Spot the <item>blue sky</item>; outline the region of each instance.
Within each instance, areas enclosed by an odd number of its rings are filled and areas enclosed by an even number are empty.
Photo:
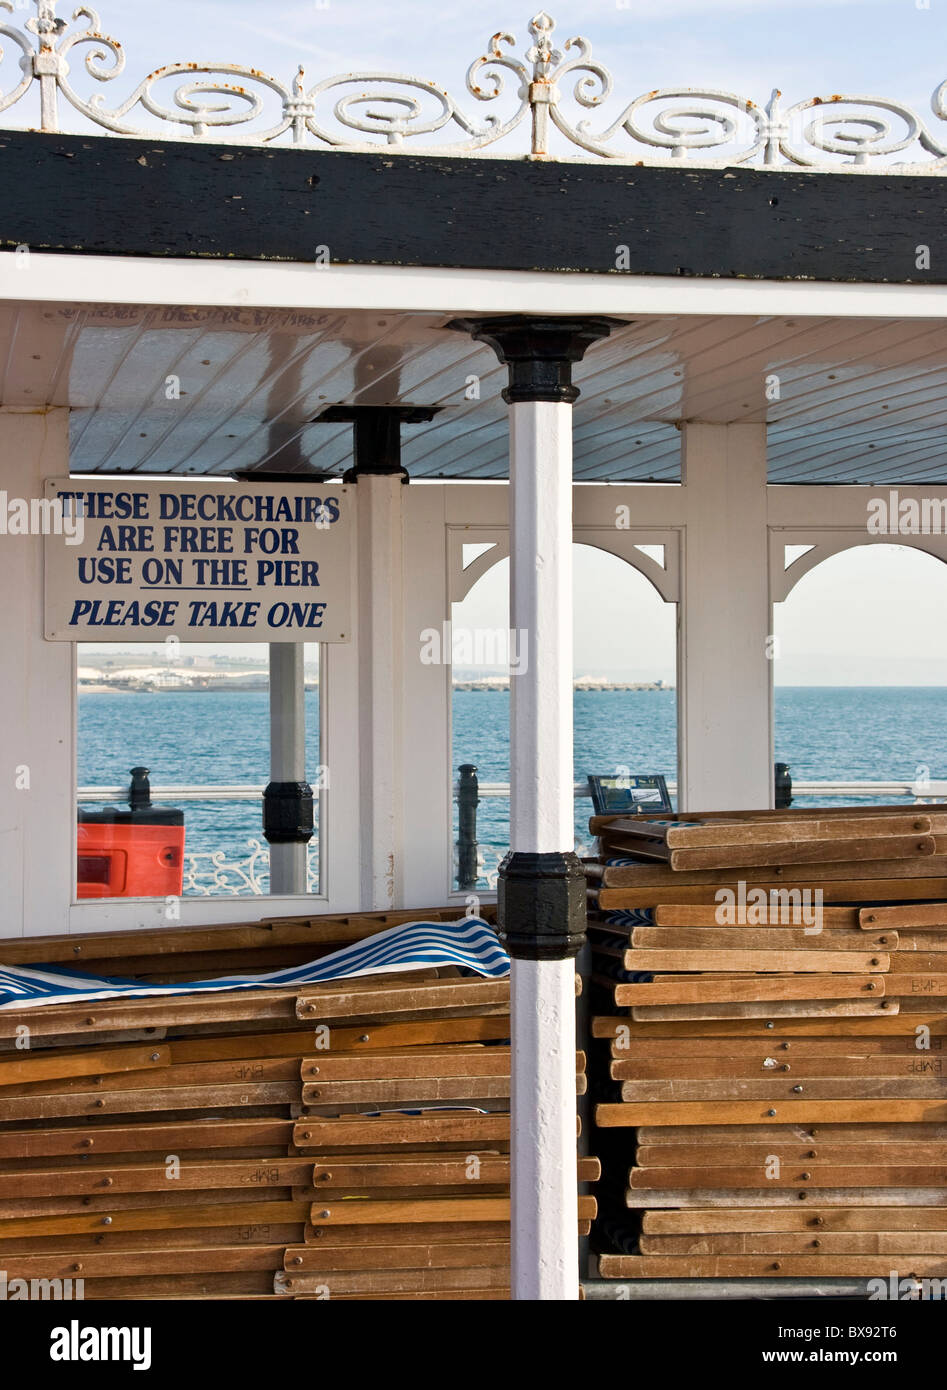
[[[930,0],[930,8],[920,8],[915,0],[632,0],[563,0],[549,11],[557,22],[556,39],[563,40],[578,32],[591,41],[594,54],[614,70],[619,88],[630,97],[653,87],[679,84],[723,88],[765,98],[776,85],[792,100],[824,91],[884,94],[926,103],[934,87],[947,76],[944,39],[947,34],[947,0]],[[527,0],[492,0],[476,7],[431,0],[398,0],[397,5],[369,0],[337,0],[263,4],[258,0],[162,0],[158,5],[126,0],[99,0],[103,27],[125,44],[131,77],[167,61],[213,58],[249,64],[289,78],[301,61],[312,79],[355,69],[405,72],[429,77],[460,91],[466,67],[497,29],[512,32],[524,47],[532,9]]]

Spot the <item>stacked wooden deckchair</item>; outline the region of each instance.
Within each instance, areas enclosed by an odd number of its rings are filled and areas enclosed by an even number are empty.
[[[85,1299],[185,1298],[498,1299],[509,1295],[509,984],[441,968],[274,989],[94,1001],[0,1011],[0,1267],[6,1271],[8,1298],[17,1296],[17,1280],[82,1280]],[[148,982],[174,983],[301,964],[406,920],[455,920],[456,908],[432,911],[284,919],[250,925],[21,939],[0,942],[0,962],[11,967],[42,962]],[[586,1182],[599,1176],[596,1160],[582,1159],[579,1176]],[[595,1203],[583,1195],[579,1215],[587,1233]],[[584,1090],[584,1056],[578,1054],[577,1087]]]
[[[612,1278],[941,1278],[947,1275],[947,1087],[942,1058],[947,1034],[947,896],[941,883],[947,809],[914,807],[669,818],[652,826],[596,817],[605,861],[591,870],[593,972],[605,1011],[592,1025],[606,1055],[596,1055],[598,1150],[604,1162],[600,1273]]]

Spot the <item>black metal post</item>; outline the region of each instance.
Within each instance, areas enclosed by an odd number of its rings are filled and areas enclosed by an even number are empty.
[[[148,767],[138,766],[130,770],[131,782],[128,797],[130,807],[134,810],[143,810],[151,807],[151,793]]]
[[[793,802],[792,789],[792,779],[790,773],[790,765],[780,762],[774,764],[775,784],[775,809],[782,809],[789,808]]]
[[[479,788],[476,765],[464,764],[459,766],[458,803],[458,838],[457,842],[458,870],[457,882],[459,891],[474,889],[479,875],[477,831],[477,809],[479,802]]]

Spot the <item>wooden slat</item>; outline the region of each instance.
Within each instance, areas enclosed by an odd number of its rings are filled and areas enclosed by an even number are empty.
[[[897,936],[898,940],[896,949],[903,953],[924,952],[931,955],[947,952],[947,931],[923,930],[913,930],[894,932],[888,929],[879,934]],[[867,939],[877,942],[880,938],[867,927],[864,929]]]
[[[812,972],[820,979],[825,977],[819,972],[848,972],[863,974],[889,970],[891,962],[888,954],[882,952],[810,950],[744,949],[714,949],[709,945],[699,949],[643,949],[637,946],[623,952],[623,964],[627,970],[647,971]]]
[[[835,1255],[765,1256],[644,1256],[604,1255],[600,1257],[600,1273],[603,1278],[700,1278],[813,1277],[888,1277],[890,1260],[883,1256]],[[923,1277],[947,1275],[947,1256],[914,1256],[911,1260],[911,1274]]]
[[[296,1004],[297,1017],[327,1019],[466,1007],[479,1007],[509,1010],[509,980],[441,980],[425,983],[416,983],[399,980],[392,982],[389,977],[384,987],[369,987],[362,981],[320,986],[307,986],[301,989]]]
[[[947,901],[938,902],[903,904],[895,906],[878,906],[864,907],[858,911],[858,924],[861,929],[868,930],[906,928],[914,931],[929,930],[947,933]]]
[[[462,1198],[434,1198],[426,1200],[339,1202],[325,1208],[314,1205],[310,1218],[312,1226],[335,1225],[412,1224],[448,1221],[477,1222],[509,1221],[510,1202],[507,1197],[479,1197],[473,1196]],[[580,1195],[578,1199],[578,1216],[580,1220],[592,1220],[596,1214],[596,1202],[593,1197]]]
[[[863,864],[892,863],[898,860],[911,861],[935,855],[935,837],[928,833],[897,836],[886,836],[876,839],[803,840],[724,847],[675,849],[670,852],[670,867],[672,871],[696,871],[759,866],[768,871],[774,866],[805,866],[807,873],[811,867],[825,865],[856,864],[864,874]]]
[[[865,815],[824,818],[800,817],[797,811],[784,818],[776,817],[761,822],[715,819],[702,824],[669,823],[662,834],[668,846],[674,848],[792,844],[798,841],[872,839],[877,837],[904,836],[907,832],[930,834],[933,823],[928,815],[918,814],[910,817]],[[634,833],[639,828],[635,820],[625,817],[608,825],[608,832]],[[647,826],[655,826],[651,818],[645,818],[639,833],[648,834]]]
[[[626,1190],[625,1203],[629,1208],[690,1207],[753,1208],[775,1206],[795,1206],[806,1200],[807,1210],[831,1206],[847,1207],[862,1206],[890,1206],[896,1204],[939,1207],[944,1205],[944,1190],[938,1187],[912,1188],[825,1188],[809,1191],[804,1186],[779,1189],[769,1186],[757,1189],[724,1189]]]
[[[82,1005],[66,1004],[0,1012],[0,1037],[15,1038],[17,1027],[27,1023],[33,1035],[91,1033],[149,1027],[159,1027],[266,1019],[285,1020],[295,1019],[296,991],[268,989],[264,991],[181,995],[132,1001],[119,999],[96,1001]]]
[[[340,1057],[330,1053],[302,1058],[301,1078],[308,1082],[318,1077],[319,1084],[347,1080],[365,1080],[376,1081],[420,1077],[508,1076],[510,1072],[510,1048],[504,1047],[476,1048],[472,1051],[457,1049],[403,1053],[390,1053]],[[576,1059],[576,1071],[585,1070],[584,1054],[578,1053]]]
[[[359,1053],[391,1048],[429,1046],[444,1043],[470,1043],[509,1039],[509,1018],[500,1014],[496,1016],[430,1020],[383,1024],[368,1024],[351,1027],[334,1025],[325,1032],[316,1033],[314,1028],[262,1034],[258,1033],[233,1036],[173,1038],[168,1043],[173,1063],[210,1061],[231,1058],[277,1056],[307,1056],[322,1051]]]
[[[894,1187],[947,1187],[947,1164],[943,1159],[935,1166],[904,1165],[878,1167],[822,1165],[816,1160],[802,1164],[781,1163],[779,1175],[772,1178],[764,1165],[741,1166],[633,1168],[628,1176],[632,1188],[667,1190],[682,1187],[696,1189],[759,1188],[762,1174],[768,1186],[814,1189],[829,1187],[889,1188]]]
[[[483,1114],[454,1112],[453,1113],[412,1116],[391,1115],[368,1118],[358,1115],[341,1116],[331,1120],[315,1117],[295,1123],[292,1142],[300,1149],[343,1148],[384,1145],[389,1146],[435,1143],[476,1143],[494,1140],[508,1142],[510,1135],[510,1113]]]
[[[242,1107],[253,1105],[285,1105],[300,1099],[299,1082],[279,1083],[184,1087],[99,1092],[78,1092],[59,1095],[33,1095],[5,1099],[3,1107],[4,1120],[43,1119],[79,1115],[110,1115],[208,1108]]]
[[[705,1022],[636,1020],[626,1016],[597,1016],[592,1019],[592,1037],[647,1038],[671,1039],[681,1037],[695,1038],[746,1037],[766,1038],[770,1044],[779,1038],[890,1036],[913,1038],[915,1028],[922,1023],[930,1029],[932,1041],[947,1035],[947,1014],[927,1012],[912,1018],[906,1030],[904,1020],[885,1009],[870,1018],[837,1017],[821,1019],[810,1019],[770,1017],[765,1022],[752,1019],[733,1019]]]
[[[943,1142],[888,1142],[866,1143],[794,1142],[789,1132],[777,1139],[778,1148],[772,1143],[667,1144],[661,1143],[638,1144],[635,1154],[635,1165],[641,1168],[654,1168],[674,1165],[684,1167],[711,1167],[755,1164],[762,1168],[776,1153],[782,1164],[806,1165],[813,1162],[823,1165],[863,1165],[867,1166],[904,1165],[943,1166],[947,1172],[947,1153]],[[899,1127],[891,1126],[889,1132],[896,1135]]]
[[[272,918],[250,923],[179,927],[141,928],[128,932],[68,933],[41,937],[43,962],[71,963],[81,969],[89,967],[89,962],[130,956],[151,956],[160,955],[176,957],[196,951],[231,950],[290,943],[339,945],[363,939],[388,927],[416,920],[456,921],[460,913],[455,906],[414,911],[405,909],[325,915]],[[29,964],[38,960],[36,938],[17,937],[0,939],[0,959],[6,964]]]
[[[293,1122],[289,1120],[198,1120],[173,1124],[149,1123],[104,1127],[73,1127],[58,1129],[0,1130],[0,1161],[42,1158],[73,1154],[79,1155],[121,1153],[156,1150],[171,1153],[197,1148],[229,1147],[286,1145],[292,1142]]]
[[[870,979],[862,975],[834,975],[813,974],[802,976],[777,977],[755,976],[748,978],[717,978],[682,976],[665,976],[650,984],[615,984],[615,1005],[622,1006],[673,1003],[745,1002],[754,1003],[773,1000],[795,1000],[816,1001],[854,999],[869,993],[880,999],[887,993],[885,977]]]
[[[302,1088],[303,1105],[324,1106],[348,1103],[378,1105],[412,1104],[416,1102],[457,1101],[496,1097],[505,1099],[510,1096],[510,1076],[468,1076],[463,1077],[429,1078],[376,1081],[346,1081],[304,1084]]]
[[[314,1272],[329,1274],[335,1271],[374,1269],[417,1269],[430,1268],[447,1269],[493,1266],[509,1270],[510,1261],[510,1243],[508,1235],[506,1239],[441,1241],[433,1243],[414,1241],[408,1244],[389,1244],[327,1246],[323,1244],[290,1246],[285,1250],[283,1264],[286,1271],[293,1275]]]
[[[8,1256],[7,1278],[64,1278],[81,1279],[87,1282],[105,1278],[261,1270],[277,1271],[282,1268],[284,1245],[241,1244],[234,1246],[195,1247],[171,1250],[155,1248],[139,1252],[111,1251],[107,1253],[85,1252],[80,1256],[64,1255]]]
[[[813,1100],[932,1099],[943,1098],[947,1103],[947,1078],[910,1077],[882,1078],[818,1078],[800,1083],[782,1074],[767,1077],[700,1080],[626,1081],[621,1084],[622,1099],[630,1101],[663,1100],[698,1101],[704,1099],[767,1099],[792,1101],[797,1087]]]
[[[810,1232],[763,1233],[754,1232],[695,1235],[642,1235],[639,1244],[641,1255],[714,1255],[819,1254],[824,1255],[847,1254],[912,1256],[917,1255],[947,1255],[947,1231],[935,1232]]]
[[[630,940],[632,947],[679,951],[771,951],[782,952],[797,951],[826,953],[845,952],[859,952],[864,960],[876,950],[896,951],[900,948],[899,934],[894,931],[881,931],[874,933],[828,929],[808,935],[804,927],[759,926],[728,927],[715,925],[692,927],[636,927],[631,930]]]
[[[924,1099],[899,1100],[853,1099],[827,1101],[811,1098],[806,1099],[773,1101],[746,1100],[740,1101],[672,1101],[601,1103],[595,1106],[595,1122],[601,1128],[695,1124],[760,1124],[773,1119],[785,1123],[818,1123],[824,1121],[898,1123],[902,1122],[947,1121],[947,1101]]]
[[[899,1014],[901,1007],[900,1000],[878,998],[877,993],[860,1000],[842,999],[766,1000],[747,1002],[651,1005],[633,1005],[631,1012],[633,1020],[650,1022],[679,1021],[762,1019],[769,1023],[786,1017],[801,1021],[847,1016],[876,1017]]]
[[[219,1062],[173,1065],[146,1072],[105,1074],[101,1070],[92,1077],[82,1076],[5,1087],[0,1098],[0,1104],[19,1096],[56,1096],[89,1091],[91,1082],[97,1092],[128,1091],[131,1087],[144,1091],[156,1088],[215,1086],[248,1081],[257,1084],[269,1082],[293,1082],[299,1079],[300,1059],[289,1057],[233,1059]]]
[[[0,1086],[4,1087],[21,1083],[36,1083],[64,1077],[83,1078],[100,1073],[124,1073],[157,1069],[168,1065],[171,1059],[169,1047],[166,1042],[128,1047],[72,1050],[68,1053],[46,1053],[24,1056],[20,1054],[7,1058],[0,1058]]]
[[[5,1260],[14,1255],[68,1255],[75,1257],[87,1252],[101,1254],[111,1251],[140,1251],[252,1245],[279,1245],[284,1248],[304,1241],[305,1224],[302,1220],[294,1222],[260,1222],[241,1226],[191,1227],[175,1230],[114,1232],[111,1228],[107,1231],[13,1238],[2,1242],[0,1250]]]
[[[933,827],[937,830],[944,810],[941,804],[901,804],[883,805],[803,808],[798,806],[791,811],[792,817],[802,822],[808,820],[832,820],[842,818],[871,818],[879,816],[915,817],[922,814],[931,818]],[[649,817],[662,823],[677,822],[689,823],[720,820],[728,822],[765,823],[787,819],[784,812],[773,810],[739,809],[722,811],[716,810],[710,811],[662,812],[659,816]],[[590,834],[598,837],[612,823],[625,817],[618,814],[592,815],[589,821]]]
[[[668,904],[663,902],[653,907],[654,924],[658,927],[717,927],[728,923],[721,921],[721,903],[692,903]],[[858,909],[849,907],[822,907],[821,912],[822,928],[852,931],[859,929]],[[814,924],[810,919],[814,909],[808,908],[804,916],[802,907],[785,904],[776,914],[767,910],[771,927],[791,928],[795,925],[801,930]],[[755,921],[755,909],[747,905],[747,928],[765,929],[766,923]]]
[[[166,1164],[110,1165],[107,1169],[78,1167],[0,1171],[0,1197],[21,1198],[65,1194],[103,1193],[108,1195],[126,1192],[165,1192],[171,1187],[177,1191],[245,1187],[253,1191],[261,1186],[291,1186],[309,1182],[312,1170],[311,1160],[303,1158],[205,1161],[184,1161],[179,1165],[178,1176],[170,1178]]]
[[[371,1294],[376,1297],[409,1291],[453,1290],[462,1299],[466,1288],[491,1288],[509,1292],[510,1278],[508,1265],[479,1267],[414,1269],[394,1271],[361,1270],[357,1272],[337,1271],[295,1275],[279,1272],[273,1285],[277,1292],[304,1293],[320,1293],[323,1297],[332,1298],[349,1293]]]
[[[947,1138],[947,1124],[929,1123],[861,1123],[775,1124],[771,1122],[753,1126],[726,1124],[715,1125],[643,1126],[638,1131],[638,1144],[694,1144],[711,1148],[732,1143],[745,1144],[758,1143],[770,1146],[774,1143],[830,1143],[839,1145],[905,1143],[914,1141],[943,1143]]]
[[[442,1245],[447,1243],[510,1242],[510,1222],[477,1221],[468,1223],[460,1221],[443,1222],[418,1222],[406,1224],[379,1224],[358,1226],[322,1225],[315,1227],[307,1223],[304,1236],[305,1248],[314,1248],[316,1259],[320,1258],[319,1250],[329,1250],[344,1247],[357,1247],[364,1250],[374,1250],[390,1245],[396,1246],[410,1244]],[[370,1262],[375,1256],[369,1255]]]
[[[168,1203],[166,1197],[160,1207],[156,1207],[152,1206],[110,1207],[108,1232],[159,1231],[242,1223],[249,1225],[269,1222],[305,1222],[309,1219],[310,1204],[281,1198],[275,1201],[213,1201],[209,1199],[186,1207]],[[75,1213],[65,1213],[43,1216],[13,1216],[6,1214],[0,1222],[0,1242],[25,1237],[66,1236],[73,1234],[99,1234],[104,1231],[102,1210],[93,1209]]]
[[[799,1059],[821,1058],[895,1057],[939,1060],[944,1057],[943,1038],[931,1036],[931,1049],[919,1049],[913,1032],[905,1036],[861,1037],[794,1037],[790,1039],[735,1037],[715,1040],[713,1051],[718,1057],[751,1059],[763,1065],[766,1061],[793,1064]],[[610,1054],[616,1059],[665,1059],[678,1062],[690,1057],[705,1059],[708,1054],[707,1039],[695,1036],[671,1038],[641,1037],[613,1037]]]
[[[891,970],[886,977],[886,994],[893,996],[910,995],[926,997],[947,997],[947,973],[909,973],[899,970]]]
[[[923,860],[884,861],[884,877],[862,879],[859,869],[849,866],[814,866],[807,872],[805,884],[800,880],[783,881],[761,868],[747,868],[742,875],[751,886],[772,892],[794,887],[800,889],[819,887],[826,905],[845,902],[872,903],[882,900],[927,900],[947,897],[947,860],[934,855]],[[606,911],[654,907],[657,900],[664,904],[720,904],[720,889],[732,889],[732,881],[728,883],[718,871],[707,870],[684,873],[668,870],[665,879],[656,878],[656,869],[650,865],[636,868],[612,868],[607,870],[606,885],[597,891],[596,899],[599,910]],[[915,877],[903,877],[894,870],[899,864],[911,870]]]
[[[675,1211],[645,1211],[642,1217],[642,1229],[645,1233],[794,1232],[823,1233],[851,1231],[886,1231],[899,1232],[932,1231],[947,1233],[947,1207],[921,1208],[905,1206],[837,1208],[818,1206],[766,1207],[758,1210],[694,1209]]]
[[[939,1077],[945,1074],[943,1060],[916,1054],[912,1056],[892,1057],[863,1056],[859,1057],[811,1058],[796,1057],[792,1063],[780,1062],[775,1066],[770,1064],[774,1059],[733,1058],[724,1056],[698,1058],[618,1059],[611,1062],[608,1072],[613,1080],[710,1080],[716,1078],[751,1078],[764,1076],[789,1077],[793,1084],[816,1078],[854,1078],[857,1084],[890,1077]]]

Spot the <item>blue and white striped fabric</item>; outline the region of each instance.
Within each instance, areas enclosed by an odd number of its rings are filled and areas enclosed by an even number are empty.
[[[95,976],[54,965],[0,967],[0,1009],[20,1009],[52,1004],[115,998],[139,998],[242,989],[285,988],[430,967],[459,966],[482,976],[498,978],[508,975],[511,964],[492,927],[478,917],[466,917],[452,923],[414,922],[395,926],[310,963],[263,974],[243,974],[186,983],[150,984],[128,979]]]
[[[653,910],[646,908],[626,909],[606,910],[603,914],[603,920],[610,925],[619,926],[625,928],[630,928],[653,925]]]

